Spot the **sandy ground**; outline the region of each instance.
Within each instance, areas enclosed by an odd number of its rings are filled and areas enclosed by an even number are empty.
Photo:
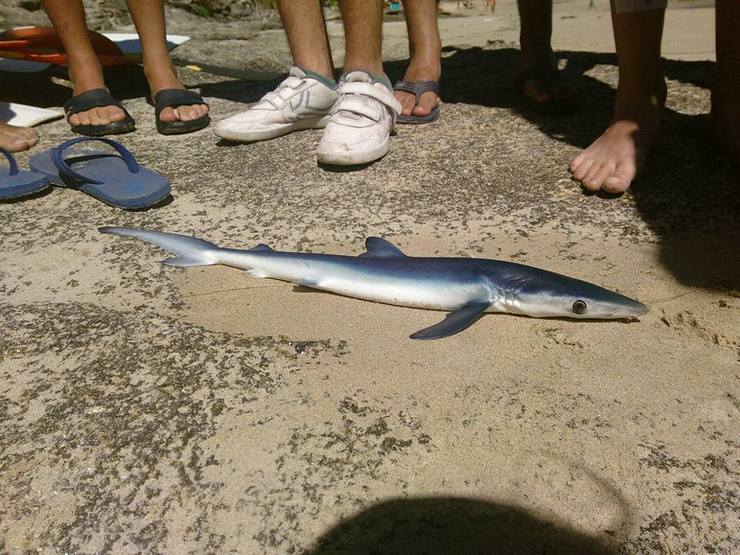
[[[357,173],[330,172],[317,167],[314,154],[321,132],[309,131],[259,144],[232,146],[218,143],[209,131],[177,138],[158,137],[144,91],[127,76],[116,90],[138,122],[139,130],[120,138],[146,165],[172,177],[174,201],[158,209],[130,214],[107,207],[81,193],[60,188],[27,201],[1,204],[0,293],[0,553],[730,553],[739,550],[740,280],[737,173],[710,146],[704,135],[712,70],[712,8],[669,11],[666,44],[669,96],[664,131],[647,171],[629,194],[615,199],[584,195],[568,177],[566,161],[598,135],[609,118],[616,77],[607,12],[571,2],[556,5],[555,43],[583,99],[583,110],[567,118],[542,118],[523,112],[508,83],[516,62],[516,20],[511,2],[500,2],[496,13],[442,19],[445,48],[442,119],[434,125],[400,128],[387,158]],[[297,293],[288,284],[254,279],[226,267],[180,270],[160,266],[161,250],[97,233],[98,225],[122,225],[190,233],[233,248],[265,243],[282,249],[358,254],[367,235],[385,236],[410,254],[478,256],[520,261],[592,281],[646,301],[652,310],[637,323],[557,321],[490,314],[464,333],[439,342],[412,342],[408,334],[441,318],[439,313],[385,306],[319,293]],[[232,26],[223,41],[207,29],[177,52],[179,61],[218,65],[233,73],[280,69],[288,53],[279,31],[243,32]],[[216,118],[238,111],[273,86],[183,69],[183,79],[206,95]],[[6,95],[59,107],[69,93],[63,81],[39,82],[1,76]],[[406,55],[401,22],[386,23],[388,72],[402,76]],[[62,121],[41,127],[41,150],[70,137]],[[340,42],[340,24],[331,21],[332,41]]]

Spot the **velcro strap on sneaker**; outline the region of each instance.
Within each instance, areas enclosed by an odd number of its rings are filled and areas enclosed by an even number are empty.
[[[377,87],[368,83],[356,82],[351,82],[340,85],[339,94],[354,94],[368,96],[377,100],[387,107],[391,112],[394,119],[401,112],[402,108],[400,103],[395,97],[390,90],[385,87]]]
[[[269,104],[275,108],[275,109],[279,110],[285,107],[288,101],[279,94],[280,89],[276,90],[266,94],[260,101],[258,105],[265,102]]]
[[[382,109],[378,104],[360,96],[351,95],[347,95],[341,97],[334,105],[332,109],[332,113],[347,111],[369,118],[376,122],[380,120],[381,114],[380,110]]]
[[[304,82],[304,80],[290,74],[280,85],[280,87],[288,87],[292,89],[296,89],[300,87]]]

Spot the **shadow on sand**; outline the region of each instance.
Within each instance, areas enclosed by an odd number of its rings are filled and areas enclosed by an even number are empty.
[[[360,555],[381,554],[427,555],[432,554],[490,554],[505,555],[541,553],[571,555],[588,554],[617,555],[614,546],[600,539],[538,517],[519,507],[462,497],[397,498],[382,502],[342,522],[321,537],[314,548],[309,551],[310,555],[356,554]]]

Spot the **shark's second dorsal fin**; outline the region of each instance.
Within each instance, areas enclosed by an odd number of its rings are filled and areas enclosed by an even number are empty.
[[[368,237],[365,244],[366,248],[366,252],[358,256],[361,257],[406,257],[406,255],[397,247],[388,241],[378,237]]]
[[[272,252],[273,250],[272,248],[265,244],[258,244],[258,245],[247,250],[251,251],[255,251],[260,252],[258,251],[267,252]]]

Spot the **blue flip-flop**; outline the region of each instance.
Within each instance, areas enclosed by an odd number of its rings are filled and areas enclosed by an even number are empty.
[[[50,185],[49,180],[46,175],[34,171],[20,170],[14,156],[7,150],[0,148],[0,153],[6,157],[9,163],[6,174],[6,169],[0,169],[0,200],[6,200],[19,198],[31,195],[47,189]]]
[[[152,207],[170,196],[170,184],[168,178],[139,165],[132,153],[119,143],[110,139],[81,137],[69,140],[52,149],[35,155],[30,158],[29,163],[33,170],[46,175],[53,184],[63,187],[78,189],[95,198],[111,206],[126,209],[139,209]],[[90,151],[68,155],[64,152],[70,147],[79,143],[92,141],[104,143],[114,148],[117,153]]]

